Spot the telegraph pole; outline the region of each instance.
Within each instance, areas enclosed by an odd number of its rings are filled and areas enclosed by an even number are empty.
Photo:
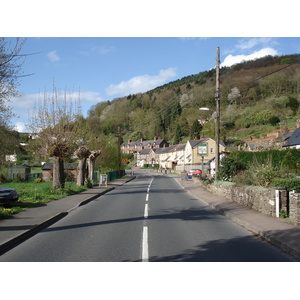
[[[121,151],[120,147],[121,143],[121,129],[122,128],[118,127],[118,178],[122,177],[121,176]]]
[[[215,95],[216,107],[216,117],[215,122],[216,120],[215,129],[216,143],[215,170],[215,179],[217,179],[217,173],[219,170],[219,153],[220,133],[220,81],[219,77],[220,59],[220,49],[221,48],[217,47],[216,52],[216,91]]]

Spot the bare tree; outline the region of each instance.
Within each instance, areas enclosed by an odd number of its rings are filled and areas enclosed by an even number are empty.
[[[79,101],[80,95],[77,100],[73,98],[73,93],[62,92],[53,87],[53,91],[49,96],[45,91],[43,101],[41,100],[35,105],[31,118],[31,122],[28,126],[32,132],[33,136],[37,138],[38,151],[44,156],[53,158],[53,188],[63,188],[65,179],[63,164],[65,159],[72,156],[80,143],[80,139],[78,139],[78,125],[76,122],[77,117],[81,114],[80,102]]]

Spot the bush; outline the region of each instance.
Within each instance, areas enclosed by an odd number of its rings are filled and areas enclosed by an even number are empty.
[[[219,171],[218,174],[218,179],[224,180],[227,181],[231,181],[232,177],[236,175],[239,171],[245,170],[245,165],[237,161],[232,158],[228,157],[224,157],[221,162],[221,166]]]
[[[300,178],[276,178],[272,180],[271,187],[282,187],[286,188],[287,191],[294,191],[299,193],[300,191]]]

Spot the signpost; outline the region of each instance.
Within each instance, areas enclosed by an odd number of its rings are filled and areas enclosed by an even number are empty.
[[[107,186],[107,174],[100,174],[100,177],[99,186]]]
[[[207,144],[198,144],[198,154],[199,156],[203,156],[207,155]]]

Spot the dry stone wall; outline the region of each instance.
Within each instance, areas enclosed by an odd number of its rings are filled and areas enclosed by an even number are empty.
[[[300,193],[290,193],[288,194],[285,188],[279,187],[269,188],[265,188],[254,186],[242,186],[244,187],[236,186],[234,183],[217,181],[211,184],[207,184],[199,179],[193,178],[196,181],[203,187],[212,193],[223,197],[229,200],[251,208],[261,213],[274,217],[279,217],[281,213],[289,217],[289,221],[296,225],[300,225]]]

